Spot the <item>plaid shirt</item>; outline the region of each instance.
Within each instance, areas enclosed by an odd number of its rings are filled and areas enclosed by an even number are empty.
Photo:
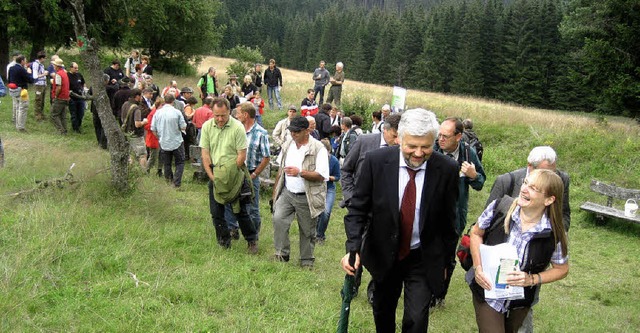
[[[258,123],[254,123],[251,129],[246,133],[248,144],[246,163],[248,170],[255,170],[259,165],[262,161],[264,157],[270,157],[270,153],[268,136],[268,132],[262,127]]]
[[[521,227],[521,220],[519,216],[520,207],[516,206],[511,217],[511,227],[507,243],[513,245],[516,249],[521,265],[520,269],[524,268],[528,245],[533,236],[545,230],[551,230],[551,224],[549,219],[545,212],[538,224],[523,233]],[[482,230],[488,229],[493,215],[494,208],[496,201],[493,201],[485,210],[478,219],[478,227]],[[560,241],[558,242],[551,258],[551,262],[558,265],[567,263],[569,258],[562,253]],[[486,299],[486,302],[494,309],[499,312],[504,313],[508,311],[508,301],[500,300]]]

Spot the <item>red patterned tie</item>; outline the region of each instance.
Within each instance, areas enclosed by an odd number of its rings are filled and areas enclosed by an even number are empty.
[[[399,260],[403,259],[409,254],[414,220],[415,216],[416,198],[416,190],[415,177],[418,170],[414,170],[407,167],[406,169],[410,177],[410,179],[406,185],[402,199],[400,210],[400,218],[401,222],[400,231],[400,239],[398,256]]]

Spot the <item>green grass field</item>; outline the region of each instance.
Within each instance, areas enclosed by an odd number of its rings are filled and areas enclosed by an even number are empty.
[[[217,246],[209,212],[206,186],[191,181],[192,167],[186,166],[183,187],[177,191],[156,177],[132,173],[135,190],[123,196],[109,190],[108,153],[97,147],[89,111],[84,119],[83,134],[57,135],[51,122],[36,123],[31,105],[26,134],[16,132],[11,123],[11,99],[7,97],[0,99],[0,134],[6,151],[5,166],[0,171],[0,332],[174,332],[335,332],[340,308],[340,291],[344,275],[338,264],[344,253],[343,210],[336,205],[329,227],[327,244],[316,247],[316,268],[306,271],[295,264],[298,258],[297,226],[292,227],[292,261],[285,264],[270,260],[273,250],[271,216],[266,203],[269,193],[263,192],[262,225],[259,256],[247,255],[245,241],[234,241],[231,251]],[[537,145],[549,144],[560,154],[559,167],[571,174],[572,227],[570,233],[570,270],[568,278],[543,287],[540,304],[536,305],[534,323],[537,332],[640,332],[640,269],[637,265],[640,254],[640,226],[610,219],[605,226],[596,225],[591,217],[578,209],[584,200],[606,201],[588,190],[591,178],[640,189],[640,130],[636,122],[621,118],[599,118],[594,115],[530,109],[483,100],[410,91],[407,105],[431,109],[440,117],[456,115],[473,118],[485,148],[485,169],[489,178],[482,191],[471,193],[469,220],[474,221],[480,213],[496,175],[524,166],[529,149]],[[470,293],[460,269],[456,269],[446,306],[433,312],[430,322],[431,332],[474,332],[476,328]],[[354,332],[374,332],[371,308],[361,294],[352,304],[350,329]],[[311,81],[308,73],[283,72],[287,84],[283,94],[285,104],[299,103]],[[345,100],[359,94],[380,104],[390,99],[391,88],[346,81]],[[16,196],[10,194],[35,188],[37,181],[61,177],[73,162],[75,184],[37,190]],[[268,112],[264,119],[268,128],[285,116],[284,112]],[[170,78],[159,74],[155,80],[160,87]],[[197,78],[181,78],[182,82],[195,82]],[[228,63],[214,57],[212,62]]]

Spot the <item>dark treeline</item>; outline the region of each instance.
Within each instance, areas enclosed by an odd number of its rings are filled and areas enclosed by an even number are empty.
[[[345,1],[321,0],[249,0],[224,2],[216,22],[226,26],[221,48],[229,49],[236,45],[259,47],[266,59],[275,58],[281,66],[311,72],[323,58],[329,67],[338,61],[344,62],[347,78],[382,84],[402,86],[439,92],[479,96],[536,107],[591,111],[628,116],[638,116],[640,107],[640,2],[636,0],[514,0],[425,1],[411,0],[349,0]]]

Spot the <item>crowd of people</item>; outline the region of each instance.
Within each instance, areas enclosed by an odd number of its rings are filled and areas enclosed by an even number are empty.
[[[433,112],[419,108],[396,113],[387,103],[371,114],[372,126],[364,130],[361,115],[344,115],[340,109],[344,65],[338,62],[333,77],[322,60],[312,76],[314,87],[307,90],[300,106],[289,105],[286,117],[277,123],[270,136],[262,124],[265,102],[261,97],[263,85],[267,87],[268,109],[281,109],[282,74],[273,58],[263,73],[259,63],[241,78],[233,74],[222,89],[213,66],[199,78],[195,90],[170,81],[162,90],[154,84],[149,58],[134,50],[125,61],[124,72],[116,59],[104,71],[104,81],[113,113],[130,143],[133,160],[144,170],[164,178],[175,187],[181,187],[185,161],[199,157],[208,178],[209,210],[218,244],[227,250],[243,234],[249,254],[256,255],[263,217],[260,213],[260,175],[272,164],[279,166],[270,200],[273,226],[273,260],[288,263],[292,256],[289,232],[295,217],[299,231],[299,266],[313,268],[315,261],[315,246],[325,244],[339,181],[343,195],[338,206],[347,210],[344,220],[347,253],[339,263],[359,286],[364,266],[372,276],[366,292],[378,332],[395,332],[395,315],[399,297],[404,289],[403,332],[423,332],[427,329],[430,309],[444,306],[454,268],[456,247],[466,227],[470,189],[481,191],[488,177],[481,160],[483,152],[471,120],[451,117],[439,122]],[[549,146],[531,149],[526,167],[497,177],[482,214],[469,230],[473,266],[466,274],[480,332],[533,332],[532,307],[539,301],[540,286],[564,278],[568,273],[567,233],[570,225],[569,175],[556,169],[556,152]],[[23,55],[17,55],[7,68],[8,90],[13,102],[13,121],[18,131],[25,131],[30,83],[35,91],[35,118],[42,121],[45,90],[51,81],[51,120],[60,134],[67,134],[66,109],[70,110],[72,131],[80,132],[86,101],[92,97],[75,62],[67,65],[55,54],[45,69],[46,54],[42,51],[29,67]],[[483,291],[496,288],[496,281],[483,270],[480,244],[492,245],[508,243],[516,248],[518,263],[503,283],[525,290],[519,299],[488,298]],[[100,145],[106,148],[106,139],[97,120],[96,133]],[[200,146],[201,156],[189,156],[189,146]],[[325,86],[330,84],[329,95],[324,104]]]

